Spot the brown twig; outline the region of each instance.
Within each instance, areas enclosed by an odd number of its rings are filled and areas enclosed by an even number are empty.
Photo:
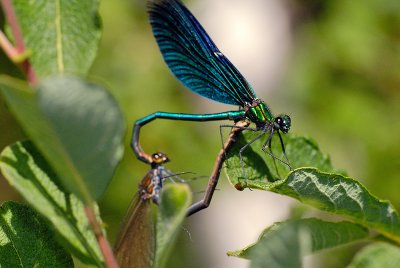
[[[108,241],[105,237],[103,232],[101,226],[97,220],[92,205],[86,205],[85,208],[85,212],[97,240],[105,262],[106,267],[111,268],[119,268],[118,264],[115,259],[113,252],[110,245]]]
[[[223,163],[226,159],[227,155],[235,143],[237,139],[239,134],[241,133],[243,129],[249,126],[249,122],[243,120],[235,123],[235,125],[232,130],[228,138],[225,142],[222,149],[220,151],[217,156],[215,164],[209,179],[209,181],[203,197],[201,200],[193,204],[189,207],[187,212],[187,216],[189,216],[200,211],[200,210],[204,209],[208,207],[210,203],[218,182]]]
[[[23,38],[23,35],[16,16],[14,10],[11,0],[1,0],[2,8],[15,40],[15,46],[14,48],[1,31],[0,45],[3,49],[8,57],[15,63],[19,63],[17,59],[19,55],[20,56],[26,54],[26,50]],[[20,65],[22,70],[26,76],[27,80],[31,86],[35,86],[37,83],[37,77],[35,72],[32,66],[27,58],[25,58]]]

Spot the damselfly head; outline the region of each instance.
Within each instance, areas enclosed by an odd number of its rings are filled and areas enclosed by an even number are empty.
[[[287,115],[280,115],[276,117],[274,122],[275,124],[276,129],[280,130],[284,133],[286,133],[290,130],[291,124],[291,118]]]
[[[169,162],[170,160],[167,156],[167,155],[161,152],[157,152],[157,153],[152,154],[152,164],[156,164],[159,165]]]

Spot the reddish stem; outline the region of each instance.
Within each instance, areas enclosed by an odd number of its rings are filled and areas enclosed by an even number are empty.
[[[108,241],[105,237],[100,225],[98,222],[96,217],[92,206],[90,205],[86,205],[85,208],[85,212],[89,221],[90,224],[98,242],[98,244],[103,255],[106,266],[106,267],[111,268],[119,268],[114,256],[110,245]]]
[[[16,48],[19,53],[21,53],[25,51],[25,47],[22,33],[20,29],[18,21],[13,8],[11,0],[2,0],[2,6],[9,25],[14,36],[15,40]]]
[[[9,41],[3,32],[0,29],[0,46],[8,57],[11,59],[15,58],[20,54]]]
[[[16,16],[14,10],[11,0],[2,0],[1,2],[4,13],[6,17],[8,23],[15,39],[15,43],[16,47],[11,50],[18,52],[17,56],[25,52],[25,47],[22,32],[19,26],[19,24]],[[37,83],[37,77],[28,59],[25,59],[21,65],[22,70],[25,74],[30,85],[34,87]],[[10,52],[8,45],[12,45],[9,41],[5,42],[4,41],[0,45],[5,51],[8,57],[9,55],[4,47]],[[14,53],[14,57],[9,58],[14,61],[15,57]],[[4,35],[2,37],[6,38]]]

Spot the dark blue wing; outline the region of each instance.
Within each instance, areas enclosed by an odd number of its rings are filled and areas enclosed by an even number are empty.
[[[153,32],[163,56],[170,69],[179,80],[187,87],[193,91],[203,96],[219,102],[236,105],[243,106],[247,103],[252,103],[256,96],[252,88],[246,80],[235,67],[219,50],[200,24],[187,8],[178,0],[149,0],[148,9]]]

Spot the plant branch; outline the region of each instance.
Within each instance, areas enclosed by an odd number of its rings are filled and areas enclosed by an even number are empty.
[[[105,237],[101,227],[95,215],[93,208],[93,206],[87,204],[85,207],[85,212],[89,221],[90,224],[98,242],[101,251],[107,268],[117,268],[119,267],[116,261],[109,243],[107,239]]]
[[[16,48],[21,54],[25,49],[25,44],[24,46],[23,36],[17,19],[12,5],[11,0],[2,0],[2,6],[9,25],[15,39]]]
[[[9,41],[3,32],[0,29],[0,46],[3,50],[7,56],[8,58],[13,59],[18,58],[18,57],[20,54]]]
[[[1,31],[0,45],[3,49],[8,57],[15,63],[20,63],[19,59],[23,59],[20,65],[23,71],[26,76],[28,81],[31,86],[35,86],[37,83],[37,77],[35,72],[32,66],[26,56],[27,55],[25,45],[23,39],[23,35],[16,16],[14,10],[11,0],[1,0],[2,7],[7,20],[15,40],[15,46],[14,48]]]

